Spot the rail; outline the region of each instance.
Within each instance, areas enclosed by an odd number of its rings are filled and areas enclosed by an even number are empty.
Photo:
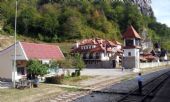
[[[153,91],[157,90],[157,88],[163,84],[169,76],[168,73],[170,73],[170,71],[169,71],[167,72],[166,72],[157,77],[153,79],[147,83],[143,85],[142,89],[145,89],[142,91],[146,93],[144,95],[136,94],[137,91],[138,93],[138,88],[136,88],[131,91],[126,95],[117,101],[118,102],[132,102],[132,99],[129,99],[133,97],[133,101],[136,102],[144,102],[144,100],[148,99],[146,98],[151,96],[150,95]],[[135,101],[134,96],[138,96],[136,100]],[[140,99],[139,97],[140,95]],[[159,80],[161,81],[158,81]]]

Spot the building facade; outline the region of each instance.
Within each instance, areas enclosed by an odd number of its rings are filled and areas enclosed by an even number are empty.
[[[73,47],[71,52],[74,53],[80,53],[82,56],[87,68],[114,68],[119,66],[120,62],[120,57],[122,53],[121,47],[121,43],[120,43],[117,41],[111,41],[98,38],[93,38],[95,39],[85,39],[79,42],[78,41],[74,47]]]
[[[60,60],[64,59],[64,56],[59,47],[55,45],[41,44],[30,43],[24,42],[17,42],[16,45],[16,67],[14,71],[14,64],[13,64],[15,60],[14,55],[15,48],[15,44],[12,45],[5,49],[1,51],[0,52],[0,78],[11,80],[18,80],[24,77],[26,77],[27,73],[27,68],[26,66],[28,61],[31,60],[38,60],[42,62],[44,64],[49,64],[50,60]],[[16,75],[15,76],[15,77],[12,76]]]
[[[125,68],[129,68],[127,69],[132,68],[139,68],[140,58],[140,52],[139,52],[141,47],[139,46],[141,46],[140,43],[141,38],[140,36],[133,27],[134,26],[130,26],[126,29],[128,30],[123,34],[124,44],[124,46],[123,51],[124,49],[123,55],[122,66]]]

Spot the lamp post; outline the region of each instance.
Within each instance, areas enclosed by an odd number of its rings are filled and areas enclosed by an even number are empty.
[[[16,5],[15,18],[15,27],[14,40],[14,56],[13,69],[13,86],[15,89],[15,83],[16,85],[15,80],[16,66],[16,35],[17,21],[17,5],[18,1],[16,0]]]

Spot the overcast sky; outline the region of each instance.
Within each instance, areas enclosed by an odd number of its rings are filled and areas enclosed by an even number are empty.
[[[165,24],[170,27],[170,0],[152,0],[152,5],[151,3],[152,7],[153,11],[154,11],[154,15],[156,16],[158,22],[160,22],[164,24]]]

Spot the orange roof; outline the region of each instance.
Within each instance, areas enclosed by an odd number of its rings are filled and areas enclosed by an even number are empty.
[[[140,35],[139,35],[133,27],[134,26],[129,26],[126,31],[123,35],[123,37],[124,39],[129,38],[136,38],[141,39]]]

